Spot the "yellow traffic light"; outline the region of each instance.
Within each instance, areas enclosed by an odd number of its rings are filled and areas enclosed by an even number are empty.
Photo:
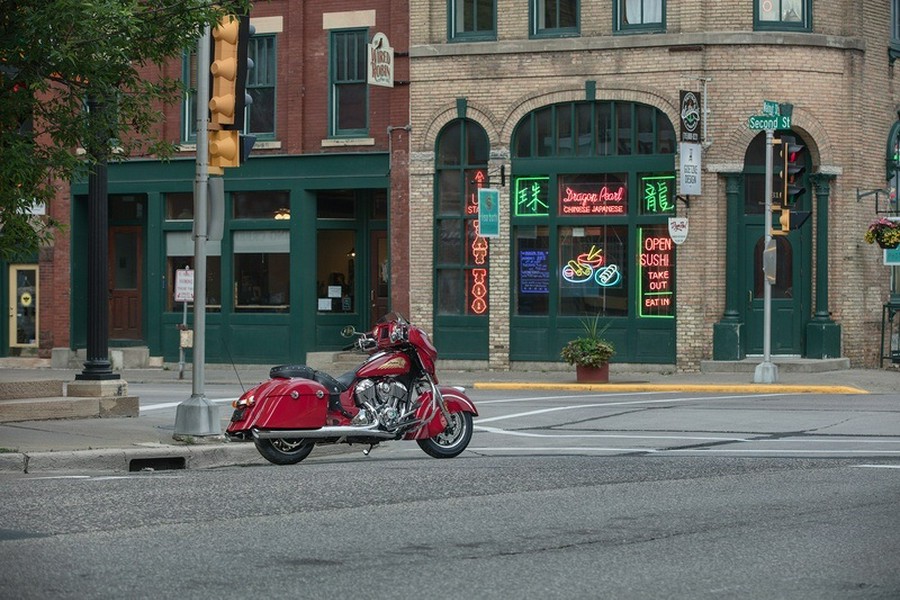
[[[209,173],[219,175],[223,174],[223,168],[240,166],[239,145],[239,132],[234,130],[217,130],[209,132],[209,142],[208,147],[209,161]]]
[[[236,94],[237,89],[239,22],[238,18],[232,15],[226,15],[212,32],[214,40],[214,57],[209,69],[213,77],[211,98],[209,102],[210,116],[210,122],[212,126],[232,125],[235,121]]]

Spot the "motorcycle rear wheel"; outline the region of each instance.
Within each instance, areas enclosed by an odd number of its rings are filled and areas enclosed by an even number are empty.
[[[278,438],[274,439],[255,439],[254,442],[257,449],[262,456],[271,463],[278,465],[289,465],[298,463],[307,457],[312,450],[315,444],[305,440],[296,440]]]
[[[432,438],[417,440],[418,445],[425,453],[435,458],[454,458],[463,452],[469,444],[473,431],[473,422],[472,415],[467,412],[456,412],[450,414],[450,421],[443,432]]]

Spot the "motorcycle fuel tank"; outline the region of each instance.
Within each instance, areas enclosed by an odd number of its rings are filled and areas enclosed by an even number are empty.
[[[357,372],[357,378],[365,378],[402,375],[408,373],[411,367],[410,360],[404,353],[398,352],[381,352],[374,355],[365,363],[364,363]]]

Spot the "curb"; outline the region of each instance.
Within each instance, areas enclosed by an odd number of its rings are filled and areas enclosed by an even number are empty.
[[[192,446],[163,446],[147,448],[112,448],[92,450],[63,451],[19,452],[0,454],[0,472],[17,472],[29,474],[70,470],[117,472],[136,472],[146,470],[170,470],[207,469],[233,466],[270,465],[257,451],[253,443],[222,443]],[[328,445],[315,448],[311,457],[331,456],[356,452],[357,448],[344,445]]]
[[[483,390],[553,390],[607,392],[641,392],[645,391],[666,392],[694,392],[775,394],[780,393],[856,394],[870,394],[866,390],[849,386],[754,384],[685,384],[681,385],[659,384],[601,384],[504,382],[506,383],[475,382],[473,388]]]

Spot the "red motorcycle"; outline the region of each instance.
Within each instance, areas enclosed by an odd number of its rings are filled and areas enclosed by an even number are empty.
[[[337,378],[304,365],[284,365],[271,368],[269,380],[245,392],[233,405],[235,409],[225,435],[233,441],[253,441],[261,455],[272,463],[282,465],[298,463],[308,456],[316,444],[348,443],[368,445],[364,455],[381,442],[391,440],[415,440],[424,452],[435,458],[452,458],[463,452],[471,439],[476,408],[460,387],[438,386],[435,370],[437,350],[426,333],[396,313],[389,313],[380,319],[371,332],[359,333],[350,325],[341,332],[344,337],[359,336],[351,346],[371,354],[360,367]]]

